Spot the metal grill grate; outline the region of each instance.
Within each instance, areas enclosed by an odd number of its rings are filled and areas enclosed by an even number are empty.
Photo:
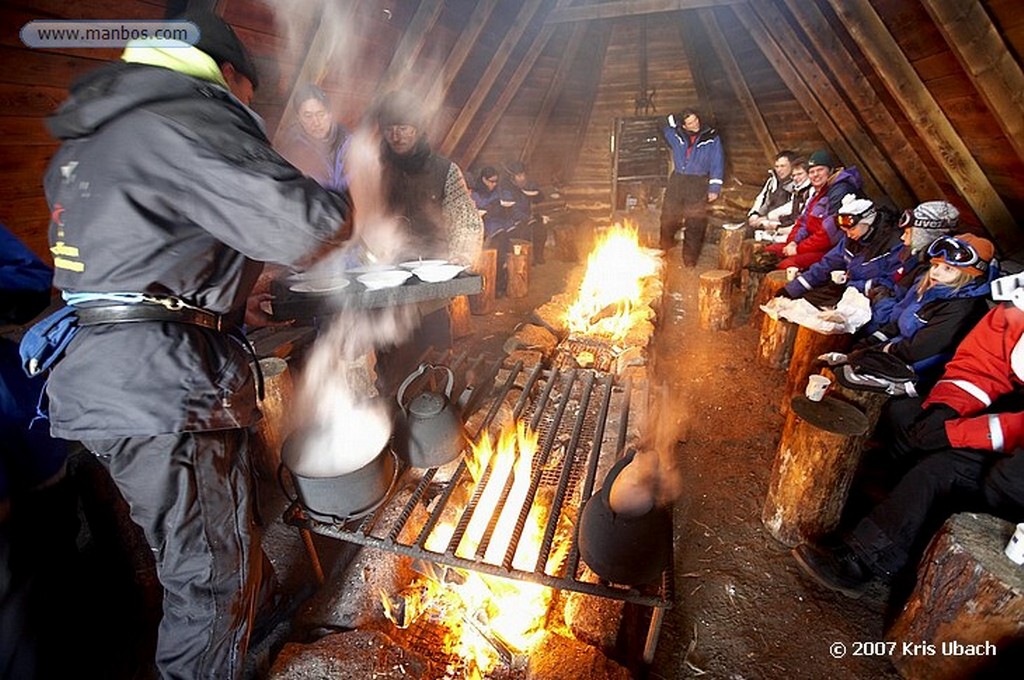
[[[454,567],[665,609],[672,605],[672,566],[663,573],[660,587],[638,588],[598,581],[581,563],[574,530],[565,531],[564,527],[577,527],[582,500],[593,494],[599,469],[606,470],[624,448],[628,423],[630,383],[617,384],[615,376],[585,369],[545,369],[540,365],[525,371],[521,361],[511,365],[479,359],[469,363],[463,355],[448,362],[461,378],[462,394],[469,395],[464,412],[474,412],[478,403],[487,413],[471,437],[474,441],[488,428],[504,402],[513,400],[515,389],[522,388],[512,407],[514,419],[527,421],[540,436],[523,505],[506,508],[513,482],[512,475],[492,481],[504,486],[477,548],[469,555],[460,546],[479,505],[485,487],[496,474],[493,461],[474,482],[463,458],[447,481],[437,481],[438,467],[427,470],[403,469],[390,497],[373,514],[346,524],[330,523],[311,517],[295,502],[285,512],[286,522],[317,534]],[[547,509],[540,551],[531,567],[516,559],[529,515],[541,498]],[[502,512],[516,517],[512,534],[507,539],[494,536]],[[556,543],[568,548],[556,565],[551,558]],[[448,534],[433,535],[440,525]],[[437,549],[438,535],[445,547]],[[492,541],[505,541],[494,547]],[[610,424],[618,430],[607,431]]]

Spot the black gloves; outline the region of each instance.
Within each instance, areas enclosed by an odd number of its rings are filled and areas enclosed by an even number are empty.
[[[788,299],[797,299],[797,296],[796,296],[784,287],[778,291],[777,296]]]
[[[871,304],[875,304],[882,299],[892,296],[892,292],[889,288],[882,286],[872,286],[869,290],[867,296]]]
[[[912,448],[927,451],[931,451],[944,448],[949,448],[951,445],[945,431],[945,421],[958,417],[958,413],[949,406],[942,404],[934,404],[925,409],[910,427],[908,433],[908,441]]]

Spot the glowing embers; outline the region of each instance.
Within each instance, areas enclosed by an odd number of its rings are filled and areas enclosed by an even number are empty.
[[[452,502],[452,519],[440,521],[428,537],[424,547],[431,552],[453,551],[457,557],[529,571],[537,568],[547,574],[560,570],[571,545],[571,527],[564,521],[559,527],[546,563],[537,567],[551,506],[550,492],[538,485],[534,468],[539,436],[520,421],[501,430],[496,444],[486,432],[465,460],[468,473]],[[466,677],[480,677],[501,663],[514,667],[521,666],[541,638],[554,590],[546,586],[416,561],[420,576],[396,595],[381,594],[386,615],[398,628],[409,628],[421,615],[446,628],[445,652],[464,660]],[[461,512],[471,505],[472,513]]]
[[[566,312],[566,325],[571,335],[599,336],[613,342],[623,341],[637,324],[650,318],[649,309],[643,302],[644,280],[658,275],[661,263],[656,252],[640,247],[637,226],[616,224],[599,237],[588,259],[586,271],[577,296]]]

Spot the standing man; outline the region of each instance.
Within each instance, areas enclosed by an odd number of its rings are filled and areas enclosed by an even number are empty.
[[[723,182],[724,160],[720,138],[714,128],[702,127],[698,114],[689,108],[680,115],[668,115],[668,124],[663,129],[663,134],[671,149],[673,162],[673,172],[669,177],[662,210],[660,228],[661,248],[665,250],[672,247],[681,219],[686,227],[681,257],[685,266],[695,266],[700,255],[707,223],[707,204],[715,201],[720,194]]]
[[[406,259],[438,258],[469,266],[476,264],[482,245],[484,229],[482,220],[459,167],[448,159],[432,151],[426,133],[427,116],[421,99],[408,92],[395,91],[385,95],[376,108],[377,125],[382,138],[380,152],[385,203],[391,213],[404,219],[405,229],[402,256]],[[395,384],[415,368],[416,361],[430,346],[443,351],[451,346],[450,314],[444,301],[430,301],[421,304],[419,311],[421,321],[413,337],[392,351],[378,356],[378,368],[385,385]]]
[[[51,217],[49,236],[56,269],[54,281],[77,316],[77,331],[48,380],[52,435],[81,442],[105,464],[153,550],[164,595],[156,654],[156,667],[163,678],[240,678],[262,583],[270,582],[253,519],[247,429],[259,419],[250,355],[238,340],[249,295],[264,261],[294,264],[341,241],[351,209],[348,196],[330,192],[304,176],[271,148],[260,119],[248,106],[259,79],[250,56],[230,26],[211,13],[185,15],[202,31],[197,44],[165,48],[148,41],[129,42],[120,62],[102,67],[72,87],[70,97],[46,123],[62,143],[44,176]]]

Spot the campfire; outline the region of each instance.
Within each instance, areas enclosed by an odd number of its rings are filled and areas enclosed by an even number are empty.
[[[551,587],[474,572],[439,568],[428,563],[418,565],[421,576],[396,596],[381,593],[385,613],[396,626],[406,629],[424,614],[444,627],[446,652],[463,660],[467,677],[481,677],[501,662],[518,668],[540,640],[553,596]],[[454,504],[452,515],[437,525],[425,543],[427,550],[443,552],[457,530],[456,516],[474,494],[479,501],[454,554],[469,559],[480,556],[488,564],[500,565],[510,551],[514,568],[530,570],[538,560],[550,507],[546,498],[532,504],[524,526],[517,528],[520,511],[530,491],[539,436],[520,420],[502,429],[496,444],[487,432],[471,449],[465,462],[470,478],[457,492],[463,502]],[[569,549],[571,528],[564,527],[556,534],[555,549],[549,554],[543,572],[557,571]],[[510,542],[521,533],[518,544]]]

